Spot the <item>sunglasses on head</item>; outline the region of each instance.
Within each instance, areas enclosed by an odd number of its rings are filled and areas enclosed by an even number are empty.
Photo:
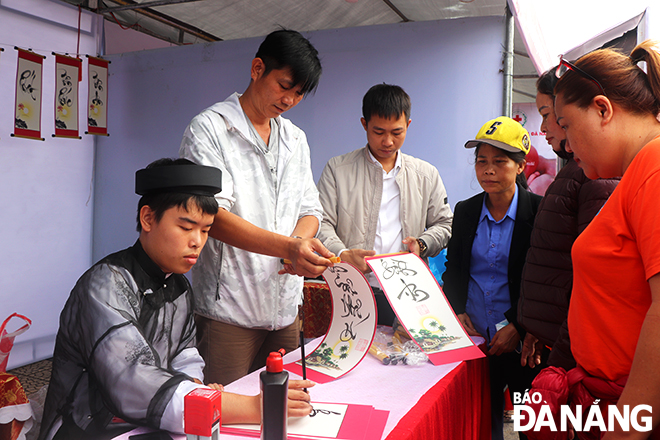
[[[560,79],[567,71],[571,70],[577,72],[585,78],[591,81],[597,85],[602,95],[605,95],[605,91],[599,81],[589,74],[563,58],[563,55],[561,55],[559,64],[555,72],[555,76]]]

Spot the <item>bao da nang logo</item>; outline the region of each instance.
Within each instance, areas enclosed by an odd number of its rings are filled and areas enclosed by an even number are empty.
[[[514,406],[514,413],[512,417],[514,431],[537,431],[545,430],[566,432],[571,428],[578,432],[588,432],[595,428],[602,432],[613,431],[616,426],[620,426],[623,431],[648,432],[652,431],[652,407],[648,405],[639,405],[632,407],[625,405],[620,409],[615,405],[600,406],[600,400],[595,400],[591,406],[574,405],[573,409],[570,405],[560,405],[558,413],[552,414],[553,408],[543,400],[541,393],[535,392],[529,393],[525,390],[525,393],[512,393],[512,402]]]

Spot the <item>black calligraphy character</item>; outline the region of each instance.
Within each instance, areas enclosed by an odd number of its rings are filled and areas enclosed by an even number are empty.
[[[103,101],[99,98],[99,94],[98,92],[103,90],[103,82],[98,76],[98,72],[94,72],[93,77],[93,86],[95,90],[95,97],[96,98],[92,99],[92,104],[99,106],[103,106]]]
[[[36,76],[36,72],[33,70],[26,70],[21,73],[20,77],[19,82],[21,89],[24,93],[29,94],[34,101],[38,100],[37,99],[34,93],[38,90],[33,85],[34,80],[35,82]]]
[[[345,315],[340,316],[343,318],[350,316],[357,316],[361,318],[359,311],[362,302],[358,299],[355,306],[353,306],[352,296],[345,293],[344,294],[341,300],[343,304],[344,308]]]
[[[335,274],[336,274],[335,280],[334,281],[336,286],[340,287],[340,285],[338,281],[341,277],[341,274],[348,272],[345,268],[338,266],[332,266],[334,267],[329,267],[327,270]]]
[[[339,337],[342,342],[347,342],[351,340],[355,340],[356,336],[352,329],[353,325],[353,322],[349,323],[345,321],[345,326],[346,328],[340,333]]]
[[[370,317],[369,313],[363,320],[361,311],[362,303],[360,299],[355,300],[355,305],[353,305],[353,300],[351,295],[344,293],[344,294],[341,300],[344,307],[344,312],[347,314],[340,316],[343,318],[350,316],[354,316],[362,320],[358,322],[358,326],[359,325]]]
[[[102,106],[103,104],[102,100],[99,98],[98,91],[95,92],[95,97],[96,98],[92,99],[92,104],[96,105],[97,106]]]
[[[394,260],[390,261],[393,263],[390,267],[387,260],[381,260],[381,263],[384,269],[383,277],[386,279],[390,279],[393,276],[399,274],[406,276],[412,276],[416,275],[416,271],[412,269],[408,269],[405,261],[398,260]]]
[[[309,417],[314,417],[318,414],[329,415],[342,415],[340,414],[342,413],[329,410],[319,409],[312,409],[311,413],[310,413]]]
[[[423,302],[429,298],[429,294],[426,292],[421,290],[417,290],[416,284],[413,283],[407,284],[402,278],[401,281],[404,285],[403,289],[400,293],[397,298],[400,299],[405,292],[405,296],[409,296],[416,302]],[[422,296],[422,299],[417,297]]]
[[[103,82],[99,77],[98,72],[94,71],[93,78],[93,85],[94,89],[101,91],[103,90]]]
[[[341,288],[344,292],[348,292],[353,295],[357,295],[357,292],[353,288],[353,281],[349,278],[342,280],[342,274],[349,272],[344,268],[336,266],[327,269],[329,270],[337,275],[334,281],[335,285]]]
[[[64,69],[62,74],[60,75],[62,87],[58,90],[58,101],[61,106],[71,107],[73,102],[70,96],[73,89],[73,84],[71,78],[66,69]]]

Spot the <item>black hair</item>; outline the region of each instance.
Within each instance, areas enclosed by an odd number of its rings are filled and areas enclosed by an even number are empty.
[[[555,66],[548,70],[540,76],[536,83],[536,88],[538,93],[549,96],[553,101],[553,115],[554,113],[554,99],[555,97],[554,90],[558,80],[555,73],[558,66]],[[570,160],[574,155],[572,152],[570,153],[565,149],[566,139],[560,141],[560,148],[559,152],[552,148],[552,151],[559,157],[565,160]]]
[[[318,56],[318,52],[310,42],[297,31],[282,29],[268,34],[259,47],[255,57],[261,59],[264,63],[266,76],[270,71],[288,68],[291,72],[294,83],[301,86],[301,92],[306,95],[315,91],[321,76],[322,70],[321,63]]]
[[[410,119],[411,109],[411,103],[409,95],[399,86],[382,83],[372,86],[368,91],[363,98],[362,110],[363,116],[366,122],[370,121],[371,117],[375,115],[387,119],[393,118],[397,119],[404,113],[406,122]]]
[[[557,65],[544,73],[537,79],[536,86],[537,92],[554,98],[554,89],[558,79],[555,74],[557,67]]]
[[[215,197],[175,192],[155,192],[143,196],[139,199],[137,214],[137,231],[141,233],[142,229],[140,218],[140,212],[143,206],[149,206],[155,214],[155,221],[160,221],[167,210],[173,207],[180,207],[189,212],[190,206],[195,206],[205,213],[215,216],[218,211],[218,204]],[[146,168],[148,169],[166,166],[176,165],[195,164],[187,159],[177,159],[163,158],[150,163]]]
[[[493,147],[503,152],[503,153],[517,164],[521,164],[522,162],[526,160],[526,155],[523,151],[511,152],[497,147]],[[519,173],[516,178],[516,183],[526,190],[530,190],[528,185],[526,176],[523,169],[523,172]],[[477,158],[479,149],[483,143],[479,143],[475,149],[475,159]]]

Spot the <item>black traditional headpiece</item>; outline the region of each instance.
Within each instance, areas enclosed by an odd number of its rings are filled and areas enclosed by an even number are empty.
[[[212,196],[221,191],[221,172],[218,168],[190,163],[191,164],[174,164],[158,167],[141,169],[136,172],[135,187],[135,192],[140,195],[148,195],[156,193],[170,192],[174,192],[204,196]]]

